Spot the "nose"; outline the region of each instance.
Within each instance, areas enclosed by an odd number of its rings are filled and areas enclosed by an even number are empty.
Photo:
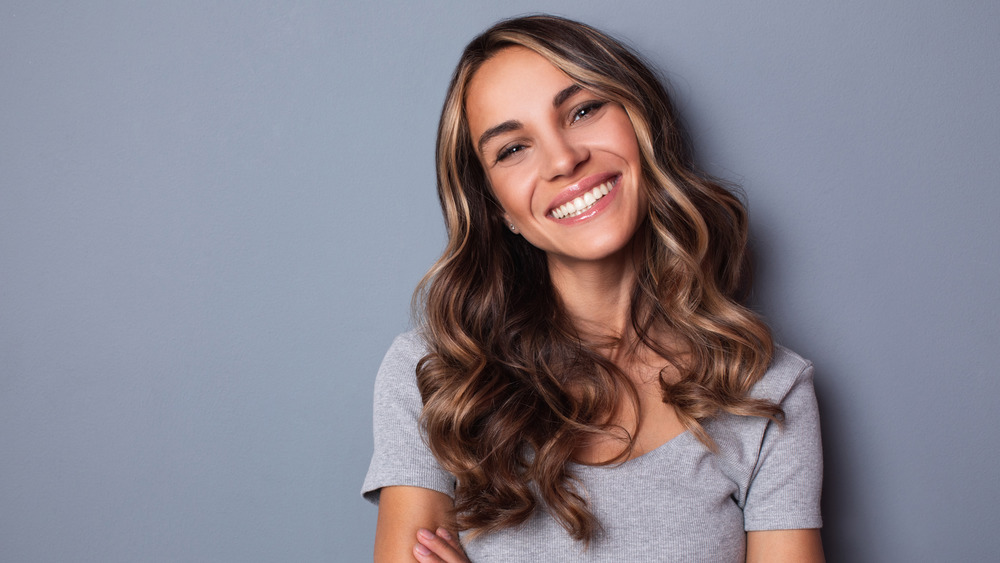
[[[555,132],[545,140],[544,148],[545,164],[544,175],[550,180],[565,176],[572,176],[579,166],[589,158],[589,150],[585,144],[573,139],[565,132]]]

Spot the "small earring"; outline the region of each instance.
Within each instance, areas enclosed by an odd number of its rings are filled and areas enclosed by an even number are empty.
[[[508,226],[512,233],[516,234],[520,234],[519,233],[516,227],[513,223],[514,222],[510,222],[509,221]]]

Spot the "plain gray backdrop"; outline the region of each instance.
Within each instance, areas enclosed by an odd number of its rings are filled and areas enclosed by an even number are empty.
[[[371,397],[374,374],[393,336],[407,327],[410,291],[442,248],[443,230],[434,191],[433,146],[436,122],[449,75],[464,43],[498,18],[542,10],[580,19],[627,40],[668,76],[704,166],[746,189],[759,265],[754,305],[770,321],[780,341],[815,361],[825,440],[824,538],[830,561],[987,561],[1000,552],[1000,451],[996,367],[1000,358],[1000,111],[1000,4],[992,1],[801,1],[599,2],[595,0],[475,2],[7,2],[0,4],[0,560],[15,562],[169,562],[362,561],[370,558],[376,511],[358,496],[371,451]]]

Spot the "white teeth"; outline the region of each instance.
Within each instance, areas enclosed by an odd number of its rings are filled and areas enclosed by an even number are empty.
[[[554,218],[559,219],[575,216],[580,214],[587,210],[599,200],[610,192],[613,187],[613,181],[608,181],[600,185],[553,210],[551,214]]]

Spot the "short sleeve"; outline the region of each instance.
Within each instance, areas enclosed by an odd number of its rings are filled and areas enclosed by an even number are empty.
[[[820,506],[823,472],[821,441],[818,408],[813,385],[813,366],[805,362],[780,404],[785,414],[783,424],[769,422],[766,427],[748,488],[744,511],[744,526],[747,531],[765,530],[820,528],[822,524]]]
[[[382,362],[375,380],[373,419],[374,427],[374,451],[362,489],[364,498],[377,505],[381,487],[401,485],[423,487],[453,496],[455,483],[453,476],[441,468],[423,441],[419,421],[422,403],[416,383],[415,369],[418,362],[426,352],[425,344],[417,332],[408,332],[396,338]]]

